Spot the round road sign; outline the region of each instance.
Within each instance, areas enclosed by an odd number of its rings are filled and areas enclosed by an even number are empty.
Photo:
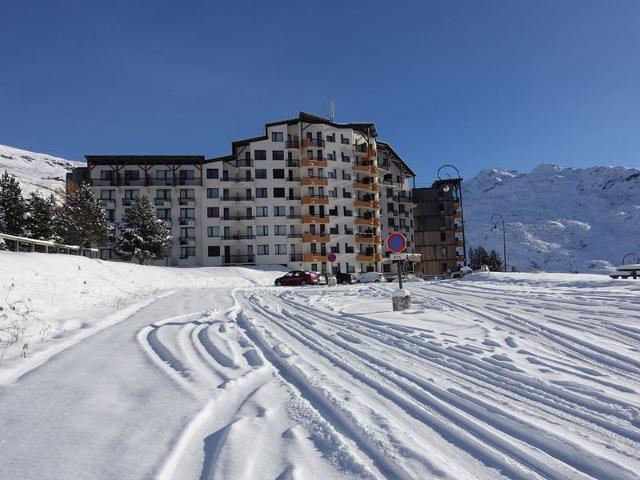
[[[406,237],[402,233],[396,232],[389,235],[386,242],[389,250],[394,253],[401,253],[406,249],[407,243]]]
[[[327,256],[327,260],[330,262],[335,262],[336,258],[337,258],[335,254],[336,253],[330,252]]]

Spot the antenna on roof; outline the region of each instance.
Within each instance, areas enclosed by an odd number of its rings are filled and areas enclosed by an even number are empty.
[[[335,104],[334,100],[330,100],[329,103],[329,112],[328,116],[329,120],[333,122],[335,119]]]

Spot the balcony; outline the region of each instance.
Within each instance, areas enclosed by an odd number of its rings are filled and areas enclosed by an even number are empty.
[[[355,219],[355,224],[358,225],[362,225],[378,227],[381,225],[380,219],[375,217],[359,217]]]
[[[107,179],[91,179],[91,184],[94,186],[117,186],[117,183],[115,178],[109,178]]]
[[[241,159],[237,159],[236,163],[236,167],[249,167],[253,166],[253,159],[249,158],[245,158]]]
[[[302,148],[315,147],[324,148],[326,143],[325,140],[319,139],[318,138],[314,139],[313,138],[311,139],[303,139],[302,142]]]
[[[379,188],[378,184],[374,183],[353,182],[353,187],[354,189],[365,190],[374,192],[378,192]]]
[[[288,176],[285,180],[285,181],[290,182],[298,182],[300,181],[300,177],[298,176]]]
[[[180,237],[179,240],[179,244],[182,245],[191,245],[195,244],[196,240],[196,238],[194,237]]]
[[[302,262],[303,260],[303,255],[301,254],[290,254],[289,257],[289,261],[292,262]]]
[[[100,199],[100,205],[104,207],[115,206],[116,200],[114,199]]]
[[[248,201],[253,201],[254,197],[251,195],[242,195],[236,194],[238,195],[223,195],[221,199],[223,201],[235,202]]]
[[[455,247],[458,248],[464,248],[464,242],[460,241],[456,241],[455,243]]]
[[[454,230],[455,233],[463,233],[464,231],[463,227],[461,226],[456,225],[453,230]]]
[[[362,208],[375,209],[379,209],[380,205],[378,201],[372,200],[354,199],[354,206]]]
[[[123,198],[122,201],[122,205],[125,206],[131,206],[138,201],[138,198]]]
[[[328,261],[326,255],[309,253],[304,253],[304,262],[307,263],[317,263],[326,262]]]
[[[178,185],[190,186],[194,186],[201,185],[201,178],[197,177],[199,178],[179,178],[178,181]]]
[[[300,144],[299,140],[287,140],[286,143],[286,148],[299,148]]]
[[[326,243],[330,242],[330,237],[328,234],[324,233],[316,233],[318,234],[310,233],[305,233],[303,236],[303,242],[306,243]]]
[[[169,198],[154,198],[154,205],[158,207],[170,207],[171,205],[171,199]]]
[[[313,195],[307,195],[302,197],[302,204],[309,205],[328,205],[329,203],[329,199],[327,196]]]
[[[369,255],[360,253],[356,255],[356,260],[359,262],[372,262],[377,263],[382,261],[382,258],[380,254],[376,253]]]
[[[303,167],[324,167],[324,168],[328,167],[328,163],[326,159],[316,159],[303,157],[300,161],[300,165]]]
[[[300,161],[297,159],[288,159],[286,164],[288,168],[289,167],[299,167],[300,165]]]
[[[173,179],[164,177],[164,178],[149,177],[147,181],[147,184],[151,186],[173,186]]]
[[[224,215],[221,219],[221,220],[226,221],[236,221],[249,220],[253,220],[255,217],[252,215]]]
[[[302,238],[303,236],[303,234],[301,233],[289,233],[288,235],[287,233],[287,238]]]
[[[129,178],[125,178],[123,184],[126,186],[144,186],[145,184],[145,180],[140,178],[134,178],[136,179]]]
[[[179,201],[179,205],[184,206],[191,206],[195,205],[195,199],[193,198],[180,198]]]
[[[226,265],[237,264],[255,264],[255,255],[225,255],[221,258],[223,258],[222,263]]]
[[[223,240],[251,240],[256,238],[256,236],[255,235],[239,234],[226,234],[219,237]]]
[[[300,214],[289,214],[291,215],[287,215],[287,219],[301,219],[302,217],[302,215]]]
[[[289,200],[301,200],[301,196],[297,195],[290,195],[286,197],[288,201]]]
[[[250,176],[238,176],[228,177],[222,177],[221,181],[226,182],[250,182],[254,180],[254,178]]]
[[[356,243],[369,244],[380,244],[380,237],[372,234],[357,234],[356,237]]]
[[[328,186],[328,177],[306,176],[301,178],[301,184],[304,185],[325,186]]]
[[[414,203],[412,197],[408,196],[398,196],[396,200],[400,203]]]
[[[354,162],[352,165],[352,170],[358,172],[374,175],[378,175],[378,169],[373,161],[364,161],[362,162]]]
[[[329,216],[309,215],[308,214],[302,216],[302,223],[309,224],[329,224],[330,221]]]
[[[195,226],[196,222],[196,219],[192,217],[179,217],[179,225],[184,226]]]

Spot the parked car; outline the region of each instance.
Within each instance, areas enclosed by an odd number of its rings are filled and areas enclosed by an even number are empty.
[[[316,285],[321,283],[321,275],[315,272],[299,271],[291,271],[281,277],[277,278],[274,282],[276,286],[293,286]]]
[[[366,272],[359,274],[356,278],[356,283],[381,283],[386,281],[386,280],[383,274],[379,272]]]
[[[353,274],[349,273],[341,273],[339,272],[334,275],[336,278],[338,284],[352,284],[356,282],[356,281]]]

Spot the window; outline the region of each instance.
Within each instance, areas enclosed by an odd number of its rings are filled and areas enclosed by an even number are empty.
[[[167,209],[163,208],[161,209],[157,209],[156,213],[158,218],[164,220],[170,220],[171,218],[171,209],[165,208]]]
[[[182,227],[180,230],[180,238],[183,239],[195,239],[195,228],[193,227]]]
[[[207,198],[219,198],[219,189],[217,188],[207,188]]]
[[[125,199],[132,200],[137,200],[139,197],[139,190],[125,190]]]
[[[115,220],[115,209],[107,209],[106,211],[105,209],[105,214],[106,220],[110,222],[114,222]]]
[[[219,237],[220,235],[220,231],[219,226],[208,226],[207,229],[207,237]]]
[[[442,242],[446,241],[446,232],[442,231],[440,233],[440,241]]]
[[[286,225],[275,225],[274,228],[274,235],[279,236],[286,235]]]
[[[159,200],[170,200],[171,196],[171,190],[167,189],[158,189],[156,192],[156,196],[155,198]]]
[[[207,217],[210,218],[215,218],[219,217],[219,207],[207,207]]]
[[[345,137],[342,133],[341,136],[341,144],[349,145],[350,141],[348,137]]]
[[[311,270],[312,272],[316,272],[318,271],[318,267],[316,263],[312,263],[311,266]]]
[[[268,207],[264,206],[266,207],[256,207],[256,217],[267,217],[268,215]]]
[[[257,245],[257,254],[260,255],[269,255],[269,245]]]
[[[195,257],[195,247],[181,247],[180,250],[180,257],[181,259],[185,259],[191,257]]]
[[[195,199],[195,190],[193,189],[181,189],[180,192],[179,198],[182,199],[187,199],[191,200]]]
[[[208,246],[208,256],[211,257],[219,257],[220,255],[220,246]]]
[[[268,226],[266,225],[260,225],[256,226],[256,236],[268,236]]]
[[[274,198],[284,198],[285,196],[285,188],[273,188],[273,194]]]
[[[326,137],[326,141],[329,142],[335,142],[335,133],[333,134],[328,134]]]
[[[267,170],[265,169],[255,169],[255,178],[258,179],[266,179],[267,177]]]
[[[327,160],[331,161],[335,160],[335,155],[332,153],[328,153],[327,156]]]
[[[100,178],[101,180],[106,181],[113,180],[114,178],[114,171],[110,170],[103,170],[101,171],[100,172]]]
[[[344,162],[350,162],[350,158],[349,156],[344,154],[345,153],[341,153],[341,160]]]
[[[286,255],[287,253],[287,245],[285,244],[276,244],[275,247],[275,254],[278,255]]]
[[[180,218],[190,219],[194,219],[195,217],[195,209],[193,208],[181,208],[180,211]]]
[[[275,206],[274,209],[274,216],[278,217],[282,217],[286,216],[286,210],[285,206]]]
[[[272,159],[275,160],[284,160],[284,151],[280,150],[275,150],[273,151],[272,152]]]
[[[193,180],[194,178],[194,170],[180,170],[179,173],[179,178],[182,180]]]
[[[206,178],[209,179],[218,179],[219,177],[219,170],[217,169],[207,169],[206,172]]]
[[[100,198],[104,200],[113,200],[115,197],[115,190],[101,190],[100,194]]]
[[[285,177],[285,170],[283,169],[275,169],[272,171],[272,175],[274,179],[284,179]]]
[[[256,198],[267,198],[268,196],[268,189],[266,188],[256,188]]]
[[[266,160],[266,150],[255,150],[254,152],[254,156],[255,160]]]
[[[283,142],[284,140],[284,136],[282,132],[272,132],[272,142]]]

